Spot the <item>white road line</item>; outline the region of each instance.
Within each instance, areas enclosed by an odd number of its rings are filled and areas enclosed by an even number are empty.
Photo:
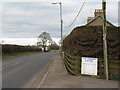
[[[11,64],[11,62],[6,62],[8,63],[2,63],[3,65],[7,64]]]
[[[37,88],[40,88],[45,80],[47,76],[51,69],[54,62],[55,61],[52,61],[52,62],[49,69],[48,70],[45,74],[43,78]],[[52,56],[51,60],[53,60],[53,58]],[[55,57],[55,56],[54,55],[54,57]]]
[[[2,64],[4,65],[9,64],[11,65],[9,66],[14,65],[12,66],[20,64],[26,61],[19,61],[21,62],[14,63],[12,62]],[[4,66],[2,66],[2,70],[6,69],[6,67]]]
[[[18,62],[11,65],[16,65],[24,62],[25,61],[20,61],[22,62]]]

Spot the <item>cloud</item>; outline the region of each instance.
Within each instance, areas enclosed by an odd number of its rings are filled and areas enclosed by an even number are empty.
[[[5,42],[2,44],[10,44],[23,45],[36,45],[37,41],[37,38],[3,38],[2,40]]]
[[[38,41],[37,42],[38,38],[2,38],[0,41],[0,42],[3,41],[5,42],[2,44],[10,44],[23,45],[36,45]],[[59,46],[59,43],[60,39],[58,38],[54,38],[51,40],[55,41]]]
[[[57,15],[53,13],[57,10],[47,8],[45,9],[46,8],[41,8],[41,7],[45,6],[41,4],[43,6],[41,6],[37,4],[39,6],[37,7],[35,3],[28,3],[28,6],[27,3],[25,7],[24,4],[25,3],[19,3],[21,4],[16,3],[18,6],[14,5],[16,6],[15,7],[10,4],[6,4],[6,9],[4,6],[4,11],[6,12],[3,12],[4,17],[3,18],[3,25],[4,23],[3,33],[5,37],[6,34],[4,34],[9,32],[9,36],[14,36],[12,37],[16,36],[14,35],[12,35],[12,33],[14,34],[16,32],[17,35],[18,33],[18,37],[21,36],[20,33],[22,31],[25,33],[23,34],[27,33],[31,33],[32,34],[28,36],[30,37],[33,36],[32,33],[33,35],[32,31],[33,33],[36,29],[36,32],[42,29],[43,27],[43,30],[49,29],[53,30],[52,29],[48,27],[54,26],[56,26],[60,25],[55,22],[59,22],[59,17],[55,17],[53,16],[58,16],[59,14],[59,12],[57,12]],[[28,10],[28,8],[27,10],[26,7],[28,7],[32,7],[30,6],[34,7]],[[9,30],[10,32],[11,30],[11,35],[10,33]],[[45,10],[48,9],[47,11]],[[50,13],[51,11],[51,15]]]
[[[83,1],[90,2],[101,2],[101,0],[73,0],[75,1],[71,0],[2,0],[2,2],[85,2]],[[119,0],[107,0],[107,2],[119,2]]]
[[[46,31],[50,33],[51,37],[56,38],[60,38],[60,22],[59,9],[59,5],[52,5],[51,2],[47,2],[43,1],[45,2],[4,2],[3,5],[3,23],[2,21],[3,27],[3,32],[2,37],[6,38],[36,38],[44,31]],[[94,10],[97,8],[101,8],[102,6],[101,2],[86,2],[86,3],[77,19],[73,25],[69,28],[64,28],[64,32],[63,30],[64,35],[68,35],[72,30],[73,28],[77,26],[84,25],[87,23],[87,17],[92,16],[90,17],[94,16]],[[80,3],[79,0],[74,1],[72,0],[66,0],[62,3],[63,19],[64,23],[64,27],[65,27],[69,26],[77,14],[83,3],[82,0]],[[118,9],[117,5],[119,5],[115,2],[116,3],[111,2],[113,3],[107,3],[107,19],[113,23],[113,24],[117,25],[118,21],[117,22],[118,17],[117,16]]]
[[[116,2],[112,3],[108,3],[107,8],[107,13],[106,11],[107,15],[107,19],[115,25],[118,25],[118,3],[114,3]]]
[[[2,13],[1,15],[2,11],[2,3],[0,3],[0,36],[2,36]]]

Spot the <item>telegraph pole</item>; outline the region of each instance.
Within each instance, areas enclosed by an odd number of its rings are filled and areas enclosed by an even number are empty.
[[[60,1],[60,14],[61,26],[61,49],[62,51],[63,39],[63,25],[62,12],[62,3]]]
[[[107,29],[106,16],[106,0],[102,0],[102,4],[103,14],[103,42],[104,56],[104,69],[105,77],[108,81],[108,65],[107,52],[107,42],[106,38],[107,34]]]
[[[55,3],[51,3],[54,4],[59,4],[60,6],[60,17],[61,29],[61,51],[62,51],[63,39],[63,25],[62,12],[62,2],[57,2]]]

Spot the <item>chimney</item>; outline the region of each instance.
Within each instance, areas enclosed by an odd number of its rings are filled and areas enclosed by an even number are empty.
[[[103,10],[101,9],[95,9],[94,16],[94,17],[101,16],[102,16]]]

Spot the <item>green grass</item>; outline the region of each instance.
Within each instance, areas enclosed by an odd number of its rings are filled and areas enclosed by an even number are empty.
[[[120,80],[120,76],[118,75],[113,74],[109,76],[109,80]]]
[[[8,54],[4,54],[3,52],[2,56],[2,60],[4,60],[16,57],[21,56],[29,55],[39,53],[42,51],[34,51],[32,52],[17,52]]]

